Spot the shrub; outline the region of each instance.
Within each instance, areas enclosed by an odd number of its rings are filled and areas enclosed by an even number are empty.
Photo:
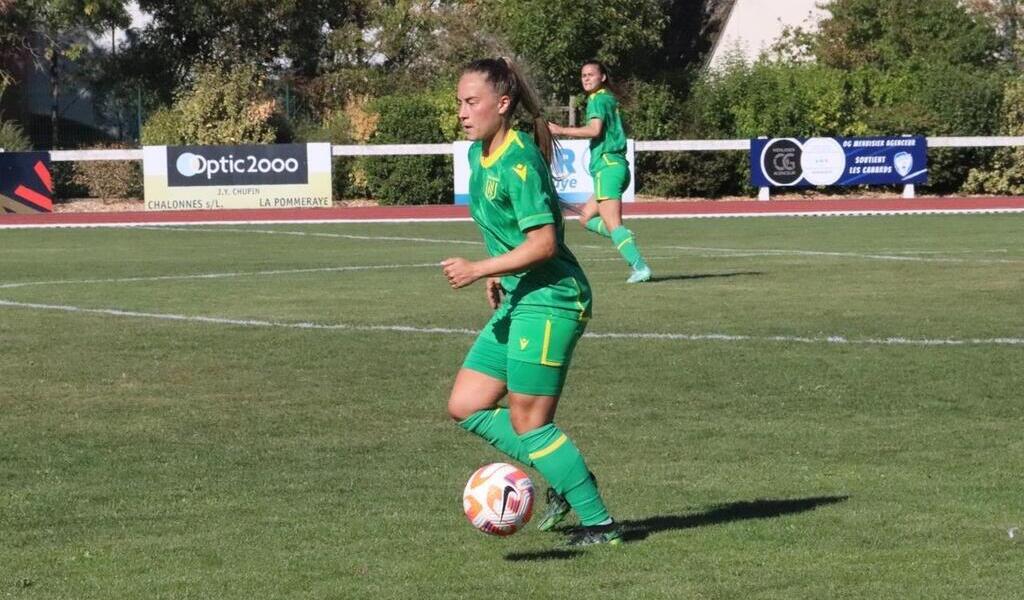
[[[347,144],[352,143],[352,138],[350,121],[344,112],[336,111],[325,117],[322,122],[318,123],[311,121],[300,121],[295,124],[295,141],[304,143],[313,142],[328,142],[332,144]],[[355,162],[355,157],[337,157],[332,159],[332,195],[336,199],[356,197],[356,189],[353,170]]]
[[[214,65],[200,65],[196,70],[194,83],[186,89],[180,90],[172,107],[156,112],[143,127],[142,139],[145,144],[267,144],[288,137],[284,128],[286,121],[279,116],[276,101],[265,92],[261,74],[252,66],[241,66],[228,71]]]
[[[76,161],[72,170],[71,182],[84,190],[89,197],[105,200],[116,199],[138,199],[143,197],[143,177],[140,162],[123,160],[121,161]]]
[[[31,144],[22,127],[13,121],[4,121],[0,120],[0,149],[10,152],[17,151],[26,151],[31,149]]]
[[[1024,147],[1003,148],[995,152],[989,161],[971,171],[964,187],[966,191],[973,193],[1008,194],[1019,195],[1024,193]],[[1024,135],[1024,80],[1017,79],[1009,83],[1006,87],[1003,100],[1001,134],[1013,136]]]
[[[381,204],[436,204],[451,203],[453,193],[451,157],[439,155],[424,156],[366,157],[360,159],[366,174],[369,191]],[[430,99],[422,95],[396,95],[379,98],[371,104],[372,109],[380,115],[375,131],[371,137],[371,143],[383,144],[392,143],[445,143],[445,136],[440,126],[441,116]]]

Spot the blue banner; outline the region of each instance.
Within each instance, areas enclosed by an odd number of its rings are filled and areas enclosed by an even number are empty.
[[[793,187],[798,186],[924,184],[928,178],[926,137],[920,136],[899,136],[901,137],[799,138],[752,139],[750,152],[751,182],[756,187]]]

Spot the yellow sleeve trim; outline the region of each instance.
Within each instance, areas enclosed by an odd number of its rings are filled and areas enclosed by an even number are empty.
[[[527,173],[528,171],[526,165],[522,164],[519,164],[515,166],[514,165],[513,170],[520,179],[525,182],[527,177]]]
[[[538,451],[529,454],[529,458],[532,460],[536,460],[544,457],[554,452],[568,440],[567,436],[563,433],[561,436],[548,446]]]

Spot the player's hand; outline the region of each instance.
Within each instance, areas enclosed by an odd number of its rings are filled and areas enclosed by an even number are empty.
[[[453,289],[458,289],[469,285],[482,277],[477,271],[474,263],[466,259],[459,257],[454,257],[443,260],[441,264],[445,276]]]
[[[550,131],[551,131],[552,135],[563,135],[563,130],[561,126],[552,122],[548,122],[548,126]]]
[[[501,286],[501,279],[496,277],[487,278],[486,287],[486,294],[489,304],[492,309],[496,309],[500,306],[504,292]]]

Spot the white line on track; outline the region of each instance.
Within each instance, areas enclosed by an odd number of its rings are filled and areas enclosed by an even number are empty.
[[[330,224],[411,223],[470,222],[470,217],[428,217],[421,218],[335,219],[253,219],[194,221],[171,221],[162,223],[144,222],[74,223],[5,224],[0,220],[0,229],[100,228],[145,227],[173,227],[211,225]],[[1024,208],[953,208],[886,210],[880,209],[802,212],[798,211],[672,214],[627,215],[630,220],[641,219],[711,219],[734,218],[797,217],[858,217],[922,215],[956,215],[1024,213]]]
[[[318,232],[313,232],[278,230],[241,229],[225,228],[210,228],[206,229],[188,228],[163,228],[146,226],[139,229],[151,230],[222,233],[220,232],[300,236],[348,239],[374,241],[406,241],[441,244],[451,244],[484,245],[478,241],[412,237],[386,236],[372,236]]]
[[[366,331],[453,335],[476,335],[478,330],[458,328],[421,327],[404,325],[381,325],[329,324],[309,322],[288,322],[162,313],[155,313],[106,308],[87,308],[68,305],[58,305],[0,300],[0,306],[4,307],[143,319],[212,324],[230,326],[308,330]],[[584,337],[598,339],[638,339],[647,340],[733,342],[768,342],[790,344],[809,344],[887,346],[936,347],[1003,346],[1019,347],[1024,346],[1024,338],[1015,337],[954,339],[949,337],[936,339],[895,337],[879,338],[851,338],[835,335],[820,337],[735,335],[714,333],[702,334],[638,332],[634,333],[586,333]]]
[[[0,283],[0,289],[7,289],[34,286],[74,284],[92,284],[157,281],[215,279],[254,276],[281,275],[292,274],[338,272],[415,268],[440,268],[439,262],[431,263],[348,266],[313,268],[265,270],[259,271],[176,275],[96,279],[64,280],[35,281]]]

